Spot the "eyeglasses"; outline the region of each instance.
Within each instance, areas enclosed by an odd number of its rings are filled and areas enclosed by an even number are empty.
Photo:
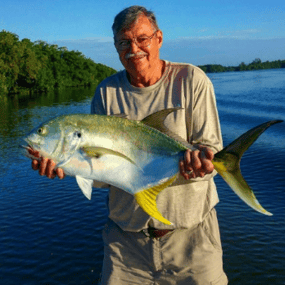
[[[145,47],[151,44],[151,41],[154,36],[158,30],[156,30],[151,36],[147,37],[148,36],[143,36],[131,39],[125,40],[123,40],[115,41],[116,46],[118,50],[122,50],[126,49],[130,47],[132,41],[134,41],[136,45],[140,48],[141,47]]]

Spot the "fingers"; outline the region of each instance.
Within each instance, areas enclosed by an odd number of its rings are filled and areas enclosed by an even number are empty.
[[[56,173],[59,178],[60,179],[61,179],[65,178],[65,174],[63,170],[64,169],[58,168],[56,169]]]
[[[57,168],[55,171],[55,167],[56,165],[54,161],[46,158],[41,158],[41,161],[35,160],[32,161],[32,169],[35,170],[39,170],[39,174],[42,176],[46,176],[51,179],[53,179],[57,176],[60,178],[58,179],[62,179],[66,176],[65,175],[64,171],[60,168]]]
[[[184,160],[179,161],[180,173],[187,181],[189,178],[203,177],[207,174],[211,174],[214,169],[214,167],[211,161],[214,157],[214,152],[213,154],[212,150],[207,147],[203,146],[198,146],[199,149],[194,151],[186,150],[184,156]]]
[[[205,154],[207,159],[212,160],[214,159],[214,152],[209,148],[205,146],[201,145],[198,146],[198,147],[200,151],[201,151]]]
[[[38,170],[39,169],[39,165],[40,165],[39,161],[35,160],[32,160],[32,169],[34,170]]]
[[[54,169],[56,165],[54,161],[52,160],[48,160],[46,166],[46,171],[45,173],[48,178],[54,179],[56,177],[56,173]]]
[[[42,158],[39,167],[39,174],[42,176],[46,176],[51,179],[55,178],[56,174],[54,170],[55,166],[55,163],[53,161],[46,158]]]
[[[190,175],[191,172],[187,171],[186,170],[186,165],[185,161],[181,160],[180,159],[179,166],[180,170],[180,174],[185,178],[183,179],[189,180],[191,178]]]
[[[211,160],[213,159],[209,159],[206,154],[202,151],[201,151],[199,155],[200,160],[202,165],[201,170],[202,168],[205,173],[205,174],[209,174],[213,172],[214,168],[212,161]]]
[[[28,152],[33,156],[36,157],[40,157],[39,152],[29,147],[27,147]]]

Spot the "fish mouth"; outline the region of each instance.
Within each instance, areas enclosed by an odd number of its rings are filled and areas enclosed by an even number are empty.
[[[18,146],[26,151],[26,152],[23,154],[27,157],[31,159],[40,161],[41,159],[38,157],[37,157],[30,153],[30,151],[35,150],[34,146],[33,148],[30,144],[26,145],[20,145]]]
[[[26,147],[24,145],[23,147],[27,149],[30,148],[30,149],[39,151],[40,147],[40,144],[32,141],[26,138],[26,139],[23,140],[28,144]]]

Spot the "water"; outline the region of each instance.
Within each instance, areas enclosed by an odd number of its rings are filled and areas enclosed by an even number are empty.
[[[38,284],[54,285],[65,284],[96,284],[99,277],[103,255],[103,245],[100,232],[107,218],[106,200],[107,194],[106,190],[93,191],[92,201],[88,201],[80,191],[73,178],[68,177],[63,180],[50,180],[31,170],[29,160],[22,156],[18,147],[22,137],[40,122],[60,114],[90,112],[90,101],[94,91],[94,89],[76,89],[44,95],[37,99],[0,99],[0,260],[0,284],[12,285],[17,284],[31,285]],[[241,165],[244,176],[255,192],[257,197],[263,206],[275,215],[270,217],[259,214],[243,203],[227,186],[220,177],[216,177],[220,202],[217,208],[224,251],[224,267],[231,284],[252,284],[256,285],[285,284],[285,272],[284,267],[285,243],[284,239],[285,229],[285,172],[283,164],[285,157],[285,123],[274,125],[260,137],[244,156]],[[285,119],[285,69],[273,70],[209,74],[215,87],[224,141],[225,145],[250,128],[272,119]]]

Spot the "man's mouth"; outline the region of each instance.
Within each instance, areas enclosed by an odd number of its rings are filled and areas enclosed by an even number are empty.
[[[147,56],[148,55],[144,53],[132,54],[128,53],[125,57],[127,59],[129,59],[134,60],[134,61],[143,59],[146,55]]]

